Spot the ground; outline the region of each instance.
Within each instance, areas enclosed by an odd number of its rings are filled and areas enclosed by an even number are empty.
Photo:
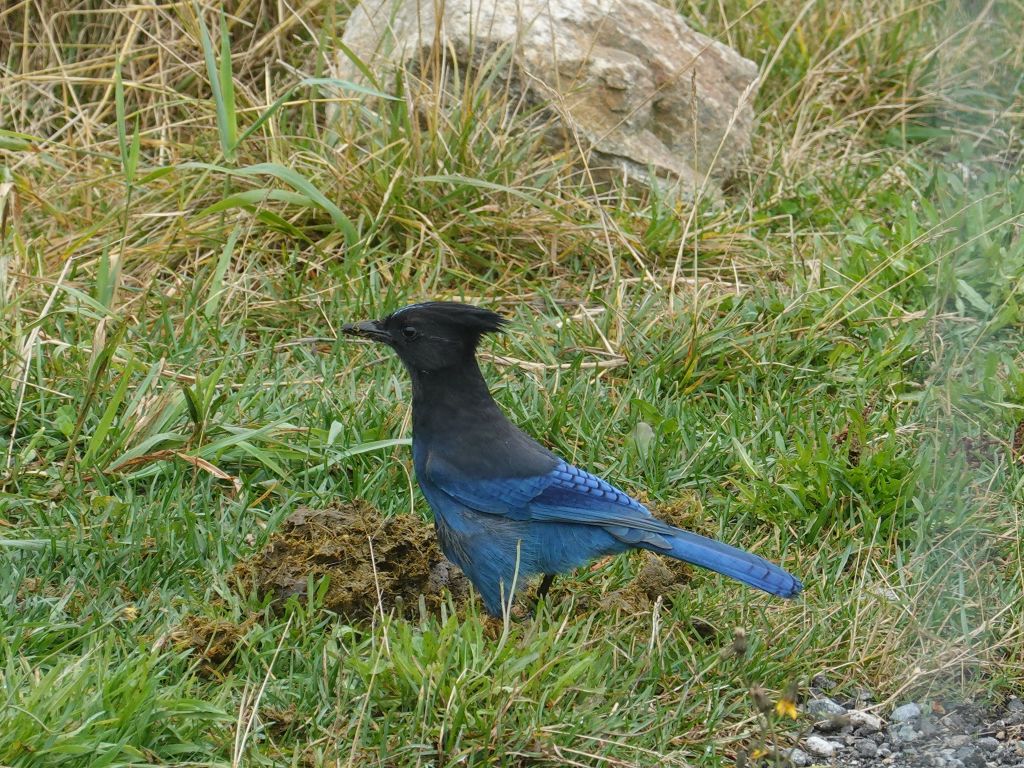
[[[695,27],[735,47],[761,67],[756,138],[742,169],[716,199],[682,200],[664,184],[593,183],[575,146],[552,158],[524,104],[487,89],[487,71],[462,80],[458,92],[417,107],[324,79],[348,6],[317,0],[298,5],[259,2],[149,5],[17,3],[0,11],[0,665],[0,765],[713,766],[770,762],[795,747],[818,761],[859,766],[888,743],[892,765],[1020,765],[1014,697],[1024,685],[1024,553],[1019,537],[1024,476],[1024,174],[1022,7],[1011,2],[678,2]],[[474,301],[509,316],[508,332],[484,345],[484,372],[505,412],[551,449],[622,487],[677,523],[780,561],[808,585],[800,600],[784,601],[635,552],[560,577],[542,606],[493,623],[432,547],[429,513],[411,471],[408,379],[388,351],[337,338],[340,325],[430,297]],[[879,737],[816,714],[821,698],[883,718]],[[810,736],[834,743],[832,758],[812,756]],[[900,722],[893,711],[913,702],[922,714]]]

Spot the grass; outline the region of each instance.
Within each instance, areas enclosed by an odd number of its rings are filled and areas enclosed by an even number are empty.
[[[329,62],[347,10],[314,0],[298,16],[280,4],[124,6],[12,3],[0,17],[0,538],[0,765],[729,765],[738,754],[791,743],[810,720],[759,712],[823,671],[846,693],[867,687],[881,707],[907,699],[993,702],[1024,682],[1024,570],[1021,537],[1024,424],[1024,216],[1020,3],[680,2],[694,26],[730,43],[762,66],[758,130],[749,162],[720,203],[675,201],[661,189],[590,185],[570,152],[552,159],[541,151],[537,121],[476,73],[424,115],[410,115],[407,99],[376,98],[330,80]],[[685,505],[694,528],[780,559],[809,585],[803,599],[784,604],[702,572],[646,613],[601,606],[600,597],[627,584],[643,561],[625,556],[560,580],[543,615],[491,632],[477,606],[416,622],[379,614],[370,625],[351,625],[319,609],[317,594],[275,613],[259,596],[234,592],[228,576],[296,507],[363,497],[386,514],[428,515],[410,474],[408,383],[396,362],[379,350],[334,340],[340,323],[438,295],[487,303],[514,319],[485,368],[500,402],[520,424],[555,450],[658,505]],[[187,640],[188,623],[219,627],[222,657]]]

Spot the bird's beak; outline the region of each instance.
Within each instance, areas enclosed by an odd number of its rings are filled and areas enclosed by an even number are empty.
[[[379,321],[373,320],[354,323],[347,323],[342,328],[342,333],[360,337],[373,341],[383,343],[390,343],[390,335],[380,327]]]

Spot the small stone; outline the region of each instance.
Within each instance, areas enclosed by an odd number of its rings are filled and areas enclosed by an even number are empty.
[[[829,717],[831,718],[815,722],[813,728],[820,733],[833,733],[841,730],[849,725],[849,720],[844,715]]]
[[[811,756],[806,752],[798,748],[793,748],[784,754],[794,766],[802,767],[811,765],[813,761]]]
[[[916,719],[921,716],[921,710],[917,703],[911,702],[900,706],[893,710],[891,717],[892,721],[898,723],[908,722]]]
[[[915,741],[920,737],[918,733],[911,725],[903,725],[897,729],[894,735],[896,740],[897,740],[901,743],[911,743]]]
[[[875,742],[870,739],[864,739],[862,738],[855,741],[853,745],[855,751],[861,756],[867,758],[873,758],[877,756],[879,749]]]
[[[808,753],[814,756],[826,758],[830,758],[834,755],[836,747],[832,743],[825,739],[817,736],[811,736],[804,740],[804,745]]]
[[[966,768],[984,768],[985,764],[985,760],[975,746],[971,745],[967,745],[956,750],[955,754],[955,758],[961,761]]]
[[[846,709],[831,698],[825,697],[810,700],[806,706],[807,712],[816,716],[834,716],[846,714]]]
[[[831,680],[823,673],[818,673],[811,678],[810,685],[813,687],[823,691],[829,691],[835,687],[835,683]]]
[[[855,691],[854,700],[858,707],[866,705],[875,700],[872,692],[866,689],[860,688]]]
[[[962,734],[958,734],[949,737],[946,741],[947,745],[954,750],[967,745],[970,741],[970,737]]]
[[[986,752],[994,752],[1000,747],[1000,743],[997,739],[990,736],[986,736],[978,739],[975,743],[978,748]]]
[[[1024,700],[1016,696],[1011,696],[1007,701],[1006,708],[1008,712],[1024,712]]]
[[[864,733],[874,733],[879,731],[883,728],[883,723],[880,717],[869,712],[861,710],[850,710],[848,713],[849,723],[855,728],[859,728]]]
[[[888,757],[892,754],[892,748],[887,743],[879,744],[878,751],[878,755],[883,758]]]

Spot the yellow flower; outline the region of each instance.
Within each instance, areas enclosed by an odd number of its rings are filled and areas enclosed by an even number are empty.
[[[775,711],[778,716],[788,716],[792,719],[797,719],[798,714],[795,702],[796,702],[798,691],[798,685],[794,682],[790,682],[786,687],[780,699],[775,706]]]
[[[775,711],[778,716],[788,716],[792,719],[797,719],[798,715],[797,709],[794,702],[787,698],[783,697],[775,704]]]

